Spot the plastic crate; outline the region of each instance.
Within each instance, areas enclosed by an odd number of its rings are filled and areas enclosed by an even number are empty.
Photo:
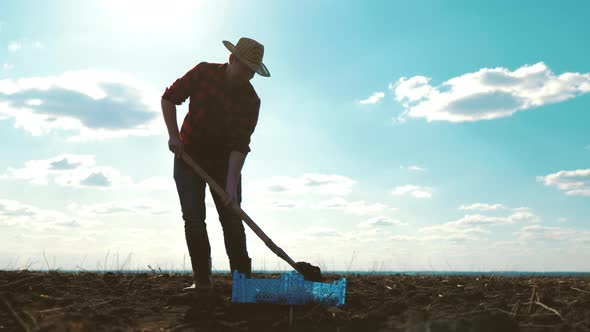
[[[345,304],[346,278],[329,283],[306,281],[302,275],[294,271],[285,274],[281,274],[280,279],[258,279],[246,278],[245,274],[234,271],[233,276],[232,302],[237,303],[271,303],[287,305],[302,305],[311,302],[318,303],[322,303],[328,306],[341,306]]]

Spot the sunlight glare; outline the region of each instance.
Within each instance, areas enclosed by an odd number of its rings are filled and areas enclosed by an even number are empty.
[[[200,15],[202,1],[190,0],[127,0],[123,1],[117,0],[106,0],[103,4],[107,10],[107,14],[111,23],[119,26],[123,32],[135,34],[148,34],[153,37],[155,35],[167,35],[175,31],[182,31],[190,28],[195,20],[199,20],[199,24],[203,24],[203,15]]]

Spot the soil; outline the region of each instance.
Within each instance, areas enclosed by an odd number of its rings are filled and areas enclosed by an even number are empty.
[[[582,277],[416,276],[402,275],[347,275],[346,305],[337,309],[316,304],[292,307],[268,304],[231,304],[231,276],[227,274],[214,275],[214,289],[212,293],[183,293],[182,288],[191,284],[191,276],[183,274],[149,273],[137,274],[115,273],[76,273],[16,271],[0,271],[0,331],[272,331],[521,331],[590,331],[590,278]],[[324,275],[326,282],[343,278],[339,275]],[[266,278],[279,276],[253,274],[252,278]]]

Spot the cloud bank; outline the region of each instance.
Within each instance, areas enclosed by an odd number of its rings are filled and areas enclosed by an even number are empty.
[[[71,140],[103,139],[113,137],[142,136],[158,134],[162,127],[157,108],[159,94],[153,91],[131,78],[120,73],[86,70],[67,72],[59,76],[21,78],[0,80],[0,119],[14,119],[14,127],[22,129],[35,136],[45,135],[57,131],[66,131]]]
[[[375,104],[379,102],[383,97],[384,99],[385,93],[383,92],[375,92],[375,93],[366,99],[359,101],[360,104]]]
[[[590,169],[579,169],[575,170],[565,170],[539,177],[536,179],[547,186],[553,186],[571,196],[590,196]]]
[[[9,168],[7,174],[0,176],[0,179],[16,179],[25,180],[34,184],[45,185],[52,182],[60,186],[82,188],[108,189],[132,183],[130,178],[122,175],[119,171],[109,166],[97,166],[94,155],[83,155],[63,154],[48,159],[40,160],[32,160],[25,162],[25,166],[19,169]]]
[[[395,93],[396,100],[403,104],[404,110],[400,117],[401,122],[408,117],[417,118],[423,118],[430,121],[466,122],[495,119],[510,116],[517,112],[535,108],[548,104],[561,102],[586,93],[590,92],[590,73],[583,73],[568,72],[556,75],[542,62],[531,65],[525,65],[513,71],[503,67],[491,68],[483,68],[476,72],[468,73],[450,79],[437,86],[430,85],[431,78],[423,76],[403,77],[396,82],[390,84],[389,89]]]
[[[428,199],[432,197],[432,190],[431,188],[414,185],[405,185],[403,186],[399,186],[392,189],[392,194],[398,196],[405,195],[409,195],[415,198]]]

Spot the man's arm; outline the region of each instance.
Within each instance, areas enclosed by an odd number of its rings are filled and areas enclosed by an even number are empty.
[[[256,98],[246,105],[244,109],[240,113],[241,117],[236,117],[232,126],[233,131],[230,135],[230,155],[228,165],[228,170],[226,186],[226,191],[228,195],[224,200],[224,205],[229,206],[233,201],[237,201],[237,186],[239,182],[241,170],[243,166],[246,156],[250,150],[249,145],[251,136],[257,124],[260,105],[260,100],[256,95]]]
[[[169,149],[179,158],[183,150],[183,146],[180,137],[177,123],[176,112],[176,105],[180,105],[189,98],[190,94],[198,80],[203,67],[207,64],[203,62],[200,63],[190,70],[182,77],[176,80],[171,86],[167,88],[162,96],[161,105],[164,118],[167,128],[169,136]]]
[[[180,139],[177,121],[176,110],[176,105],[168,100],[162,98],[161,103],[162,111],[165,123],[168,131],[169,137],[168,146],[171,152],[175,154],[178,159],[183,151],[183,145]]]
[[[236,151],[231,151],[229,158],[228,165],[228,170],[226,182],[226,191],[227,195],[224,199],[224,205],[228,206],[232,204],[232,202],[237,202],[237,187],[240,177],[241,170],[243,166],[246,157],[243,153]]]

